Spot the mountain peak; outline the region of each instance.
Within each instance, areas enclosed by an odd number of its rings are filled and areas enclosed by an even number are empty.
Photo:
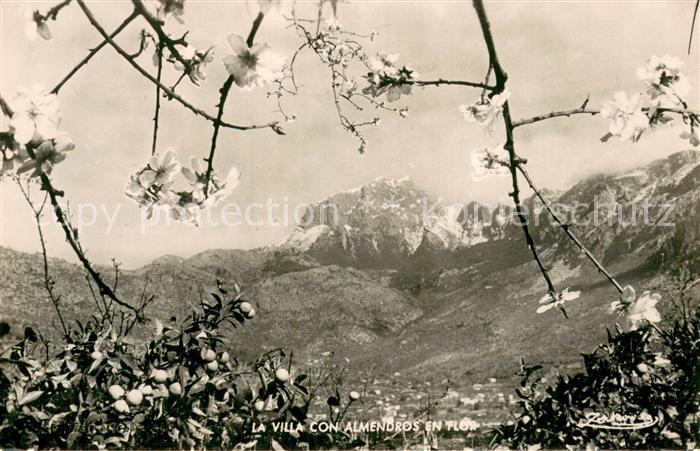
[[[448,206],[440,203],[419,188],[407,177],[400,178],[380,177],[357,188],[339,193],[311,205],[301,223],[283,243],[280,248],[310,255],[322,264],[346,264],[360,267],[393,266],[416,254],[420,247],[422,253],[450,252],[488,242],[519,238],[521,233],[518,228],[513,227],[512,206],[505,205],[495,208],[473,201],[462,205]],[[670,200],[690,196],[700,184],[699,176],[700,151],[683,151],[654,162],[644,167],[618,174],[598,175],[583,180],[564,193],[543,189],[542,194],[553,203],[568,205],[583,203],[592,208],[602,202],[617,203],[623,208],[639,211],[635,204],[647,200],[661,204]],[[544,221],[542,227],[533,224],[543,244],[559,242],[560,236],[556,226],[552,226],[548,213],[543,212],[538,199],[532,197],[523,201],[535,220]],[[632,236],[646,228],[638,223],[636,228],[612,227],[606,239],[592,245],[602,251],[626,236]],[[580,209],[573,220],[588,220],[592,210]]]

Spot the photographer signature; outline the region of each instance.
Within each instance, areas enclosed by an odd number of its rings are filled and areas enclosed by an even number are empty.
[[[576,425],[580,427],[588,427],[602,429],[629,430],[641,429],[653,426],[658,422],[658,419],[653,417],[645,412],[638,414],[621,414],[619,413],[607,414],[596,412],[585,412],[585,419],[580,420]]]

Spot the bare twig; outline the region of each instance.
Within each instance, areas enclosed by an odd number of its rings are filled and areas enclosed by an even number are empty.
[[[54,278],[50,275],[48,257],[45,240],[41,223],[42,213],[47,201],[47,195],[45,195],[41,205],[37,208],[31,199],[28,181],[26,191],[18,177],[16,180],[22,194],[33,213],[35,220],[41,247],[42,260],[43,264],[43,269],[44,287],[54,307],[63,331],[64,337],[69,338],[69,331],[64,320],[60,307],[60,295],[57,296],[54,291],[55,282]]]
[[[419,86],[430,86],[453,85],[461,86],[474,87],[483,89],[488,90],[493,90],[496,88],[485,83],[474,82],[459,80],[449,80],[440,78],[435,80],[401,80],[398,84],[412,85]]]
[[[573,115],[584,114],[596,115],[600,113],[600,110],[593,110],[582,108],[578,108],[576,109],[560,111],[554,111],[549,113],[531,117],[526,119],[520,120],[513,123],[513,127],[516,128],[521,126],[538,122],[553,118],[560,117],[569,117]]]
[[[693,35],[696,19],[698,14],[698,10],[700,6],[700,0],[696,0],[695,6],[694,9],[689,38],[688,47],[688,54],[690,54],[692,45]]]
[[[101,316],[101,322],[104,323],[108,310],[106,302],[103,296],[101,297],[104,305],[104,312],[103,310],[102,306],[101,306],[94,290],[91,283],[89,274],[85,274],[85,279],[88,285],[91,296]]]
[[[205,197],[208,196],[210,182],[213,169],[213,164],[221,122],[221,118],[223,114],[226,100],[229,92],[234,80],[233,76],[229,76],[220,89],[220,99],[218,105],[218,110],[217,117],[214,123],[214,127],[210,150],[207,160],[207,166],[203,191]]]
[[[619,283],[615,279],[592,254],[571,231],[570,225],[561,220],[552,207],[535,184],[529,174],[525,169],[522,161],[517,161],[517,170],[523,175],[530,187],[545,207],[554,220],[574,243],[594,265],[600,273],[601,273],[614,285],[618,292],[622,293],[623,289]]]
[[[162,48],[162,44],[158,43],[156,49],[158,61],[157,71],[157,75],[156,79],[160,83],[156,85],[156,90],[155,109],[153,121],[154,121],[151,155],[156,154],[158,133],[159,121],[159,117],[161,101],[161,91],[160,84],[162,77],[163,59]]]
[[[109,37],[103,27],[97,21],[92,13],[83,0],[77,0],[78,4],[87,18],[93,26],[103,37],[131,66],[152,83],[160,87],[163,92],[171,99],[174,99],[196,115],[202,117],[211,122],[215,122],[216,118],[199,108],[195,106],[166,86],[161,83],[153,76],[144,69],[123,49],[112,39]],[[221,120],[220,127],[229,128],[239,130],[249,130],[269,128],[279,134],[278,120],[264,124],[244,125],[246,126],[231,124]]]
[[[46,13],[42,14],[38,14],[39,18],[44,21],[50,19],[56,21],[58,14],[62,9],[70,4],[73,0],[64,0],[59,3],[53,7],[49,9]]]
[[[584,105],[582,107],[570,110],[554,111],[544,114],[535,116],[517,121],[513,122],[513,128],[514,128],[554,118],[563,117],[568,117],[581,114],[588,115],[595,115],[600,114],[601,111],[596,109],[587,109]],[[699,117],[700,113],[689,109],[660,107],[654,110],[655,113],[662,113],[666,112],[695,117]],[[642,111],[647,112],[651,109],[642,107]]]
[[[176,46],[176,42],[165,33],[159,20],[150,13],[141,0],[132,0],[135,11],[144,18],[157,34],[158,42],[165,46],[177,61],[183,65],[185,73],[189,73],[191,69],[191,62],[183,57],[177,49]]]
[[[54,94],[57,94],[66,82],[72,78],[78,70],[87,64],[104,46],[108,44],[108,40],[104,40],[90,51],[87,56],[76,65],[50,92]],[[126,18],[109,36],[112,40],[127,27],[126,26],[134,20],[139,15],[134,12]]]

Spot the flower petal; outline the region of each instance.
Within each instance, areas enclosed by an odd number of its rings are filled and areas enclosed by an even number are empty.
[[[27,114],[15,114],[11,120],[10,125],[14,131],[14,139],[21,144],[28,144],[32,139],[35,132],[35,124]]]
[[[242,55],[249,51],[249,47],[245,41],[241,36],[234,33],[234,34],[229,35],[227,39],[229,44],[236,55]]]
[[[553,301],[552,303],[541,305],[535,312],[539,314],[548,311],[556,305]]]

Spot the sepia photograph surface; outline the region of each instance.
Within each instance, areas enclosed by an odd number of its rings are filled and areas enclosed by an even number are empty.
[[[693,449],[700,446],[700,26],[700,0],[659,1],[531,0],[0,0],[0,449]]]

